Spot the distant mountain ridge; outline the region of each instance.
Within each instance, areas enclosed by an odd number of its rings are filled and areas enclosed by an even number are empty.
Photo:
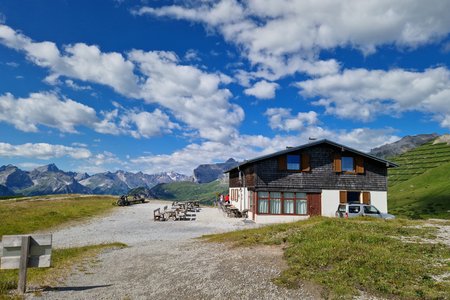
[[[166,172],[155,174],[133,173],[120,170],[113,173],[109,172],[100,173],[90,176],[86,173],[67,172],[60,170],[54,163],[36,168],[30,172],[24,171],[13,165],[0,166],[0,196],[9,196],[19,194],[28,196],[52,194],[64,194],[68,193],[89,194],[126,194],[130,190],[139,187],[143,187],[149,189],[158,184],[179,181],[192,181],[192,177],[174,172]]]
[[[413,149],[428,142],[432,141],[439,137],[439,135],[435,133],[430,134],[422,134],[411,136],[406,136],[399,140],[393,143],[387,144],[373,149],[368,153],[374,156],[382,158],[387,158],[397,156]]]
[[[224,176],[223,172],[236,166],[240,163],[236,161],[232,157],[223,163],[209,164],[203,164],[198,166],[194,171],[194,181],[198,183],[208,183],[220,179]]]

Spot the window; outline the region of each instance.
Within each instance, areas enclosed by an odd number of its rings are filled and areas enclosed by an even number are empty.
[[[360,211],[360,207],[358,206],[349,206],[349,213],[359,213]]]
[[[258,213],[263,214],[269,214],[278,215],[282,214],[291,215],[307,215],[307,193],[279,192],[258,192],[257,195],[258,195],[257,204]]]
[[[367,214],[379,214],[379,211],[373,206],[364,206],[364,213]]]
[[[284,214],[293,214],[295,213],[294,209],[295,205],[294,207],[295,202],[294,193],[284,193]]]
[[[281,193],[279,192],[270,192],[270,213],[273,214],[281,214]]]
[[[351,204],[352,203],[360,203],[360,192],[356,192],[348,191],[347,194],[347,202]]]
[[[352,157],[344,157],[346,156],[342,157],[342,171],[345,172],[353,172],[355,171],[354,166],[354,158]]]
[[[300,161],[300,155],[287,155],[287,170],[300,170],[301,166]]]
[[[295,193],[296,195],[296,213],[299,214],[307,214],[307,204],[306,193]]]
[[[267,192],[258,192],[258,213],[264,214],[268,214],[269,212],[269,193]]]

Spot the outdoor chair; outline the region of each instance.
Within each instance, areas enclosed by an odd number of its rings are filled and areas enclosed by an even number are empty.
[[[164,214],[161,214],[160,208],[158,208],[154,210],[154,221],[165,221],[165,219]]]

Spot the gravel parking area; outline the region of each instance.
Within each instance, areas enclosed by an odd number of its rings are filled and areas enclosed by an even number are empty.
[[[169,203],[165,202],[153,202],[118,208],[109,215],[53,232],[54,247],[59,248],[111,242],[125,242],[129,247],[102,253],[95,264],[84,266],[83,271],[76,270],[56,288],[42,292],[39,296],[29,293],[26,298],[33,299],[148,299],[186,298],[195,299],[318,299],[319,295],[312,293],[306,286],[293,290],[278,287],[270,281],[286,267],[282,255],[282,249],[275,247],[262,247],[231,249],[221,244],[207,243],[192,239],[202,235],[257,226],[239,219],[226,218],[217,208],[202,208],[195,216],[195,221],[175,221],[153,222],[153,210]]]

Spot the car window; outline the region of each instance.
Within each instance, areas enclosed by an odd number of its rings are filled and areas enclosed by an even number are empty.
[[[339,205],[338,210],[340,212],[345,212],[346,210],[345,205]]]
[[[379,213],[377,209],[373,206],[365,206],[364,209],[364,213],[367,214],[377,214]]]
[[[360,206],[349,206],[349,213],[359,213],[360,211]]]

